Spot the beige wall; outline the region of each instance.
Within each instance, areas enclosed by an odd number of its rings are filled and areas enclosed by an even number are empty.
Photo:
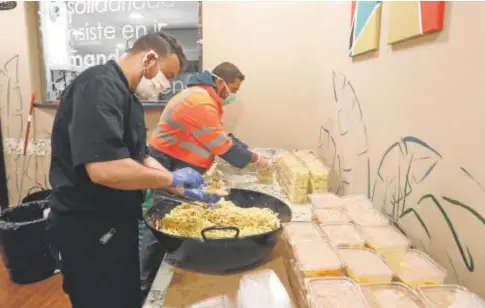
[[[485,86],[485,45],[479,38],[485,36],[485,29],[478,27],[485,12],[485,3],[448,2],[444,32],[393,47],[387,46],[388,4],[384,2],[380,48],[379,52],[353,60],[348,57],[350,2],[303,2],[283,3],[271,2],[223,3],[205,2],[204,7],[204,65],[209,68],[224,60],[234,61],[246,74],[248,79],[241,91],[239,105],[233,105],[226,124],[253,146],[318,147],[322,156],[336,171],[332,190],[341,193],[365,193],[370,195],[376,204],[396,220],[419,247],[429,252],[449,270],[450,282],[461,282],[485,297],[485,249],[480,237],[485,230],[485,168],[482,158],[485,142],[481,134],[485,129],[484,116]]]
[[[238,96],[238,102],[228,108],[226,119],[228,129],[234,132],[252,146],[257,147],[307,148],[316,146],[318,132],[315,128],[317,103],[316,88],[319,84],[321,71],[314,60],[323,57],[315,48],[319,34],[315,31],[318,25],[319,12],[315,9],[319,3],[283,2],[204,2],[203,19],[203,67],[210,69],[223,61],[230,61],[235,63],[247,77]]]
[[[284,2],[205,2],[203,14],[204,28],[204,65],[207,69],[225,60],[237,63],[247,76],[237,103],[229,108],[226,118],[227,127],[253,146],[315,148],[335,171],[333,190],[341,193],[368,193],[376,204],[398,221],[403,228],[419,247],[429,252],[449,270],[450,282],[459,281],[485,297],[485,288],[480,278],[485,275],[485,247],[479,242],[485,223],[481,217],[485,215],[485,165],[480,158],[485,142],[479,133],[485,129],[483,120],[485,46],[479,38],[485,36],[485,29],[478,27],[485,12],[485,3],[447,3],[445,30],[441,33],[392,47],[386,45],[388,5],[384,3],[380,50],[376,53],[352,60],[347,56],[350,10],[350,3]],[[0,48],[0,69],[8,69],[8,74],[0,74],[0,108],[6,136],[17,139],[22,135],[18,110],[25,115],[30,91],[42,86],[38,79],[40,67],[29,54],[29,49],[35,56],[35,48],[28,35],[24,5],[20,1],[17,9],[2,13],[0,38],[12,37],[10,29],[16,29],[15,36]],[[36,109],[34,120],[34,137],[40,139],[49,136],[53,111]],[[29,160],[29,176],[44,184],[49,156],[38,153]],[[16,155],[9,154],[8,161],[10,192],[15,196],[16,170],[20,165]],[[154,111],[147,114],[147,125],[153,128],[160,112]],[[10,89],[10,110],[6,108],[8,98],[6,89]],[[7,61],[17,55],[19,59],[4,66]],[[31,187],[35,181],[30,180],[24,187]]]

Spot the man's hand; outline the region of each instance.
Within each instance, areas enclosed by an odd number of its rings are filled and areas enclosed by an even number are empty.
[[[221,197],[215,194],[210,194],[205,192],[204,188],[196,188],[192,189],[184,189],[184,191],[183,196],[190,199],[197,201],[199,201],[212,204],[213,203],[217,203],[221,198]]]
[[[176,188],[182,186],[185,188],[197,188],[202,185],[204,181],[202,175],[198,172],[190,168],[183,168],[172,173],[172,182],[170,186]]]
[[[272,160],[268,158],[261,155],[260,156],[259,154],[258,159],[255,164],[258,168],[258,169],[263,170],[271,168],[272,164]]]

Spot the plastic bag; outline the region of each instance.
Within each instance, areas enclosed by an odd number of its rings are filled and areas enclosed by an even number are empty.
[[[257,307],[274,308],[290,308],[292,307],[290,298],[284,286],[275,272],[271,270],[265,270],[246,275],[240,280],[239,293],[238,292],[239,308],[253,308]]]

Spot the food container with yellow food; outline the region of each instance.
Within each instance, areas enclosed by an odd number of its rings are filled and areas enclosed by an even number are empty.
[[[291,244],[297,272],[297,275],[305,278],[318,277],[330,277],[341,276],[344,274],[343,269],[343,265],[336,252],[329,242],[321,238],[319,239],[315,239],[296,241]]]
[[[348,276],[358,283],[391,283],[394,275],[394,273],[385,262],[381,256],[374,252],[368,249],[339,249],[338,253],[345,266],[345,270]]]
[[[384,254],[384,258],[390,267],[395,273],[399,281],[413,287],[425,285],[435,285],[444,283],[447,274],[446,270],[433,260],[426,254],[418,250],[413,249],[408,251],[393,253],[388,253]]]
[[[273,172],[272,167],[270,167],[263,169],[259,169],[257,172],[257,177],[260,183],[265,184],[271,184],[273,181]]]
[[[368,302],[372,308],[428,308],[424,302],[414,291],[404,284],[398,283],[391,283],[389,284],[370,284],[362,285],[361,287]]]
[[[322,239],[322,234],[321,234],[317,225],[311,222],[291,222],[283,225],[283,237],[290,243],[299,240],[303,240]]]
[[[346,214],[347,214],[352,222],[359,226],[385,226],[390,224],[390,220],[374,208],[360,207],[356,207],[351,209],[347,208],[345,210]]]
[[[356,285],[352,280],[342,277],[340,278],[310,279],[307,283],[308,293],[308,307],[313,308],[366,308],[370,307],[362,293],[358,285]]]
[[[350,223],[344,224],[321,224],[320,229],[322,233],[331,243],[334,247],[343,248],[365,248],[365,242],[362,236],[358,230],[354,225]]]
[[[363,227],[359,227],[360,232],[365,240],[367,246],[373,250],[379,252],[393,252],[406,251],[410,246],[410,242],[408,238],[402,234],[399,230],[389,225],[385,226],[379,226]]]
[[[343,210],[336,208],[321,209],[317,208],[313,208],[312,210],[312,214],[313,218],[316,222],[321,224],[324,223],[346,223],[350,222],[350,218],[347,216]]]
[[[312,208],[317,209],[339,208],[343,208],[343,203],[340,197],[334,194],[330,193],[313,193],[309,195],[310,200],[312,204]]]
[[[425,286],[417,288],[418,294],[425,300],[429,307],[436,308],[485,308],[485,301],[481,297],[465,288],[457,285],[440,285],[436,286]]]

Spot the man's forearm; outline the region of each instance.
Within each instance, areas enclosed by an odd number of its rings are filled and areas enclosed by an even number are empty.
[[[165,171],[169,172],[168,171],[168,170],[154,158],[150,156],[147,156],[144,161],[144,165],[148,167]]]
[[[122,159],[113,161],[92,163],[86,165],[86,169],[89,176],[92,181],[98,184],[117,189],[127,190],[152,189],[170,187],[172,180],[172,174],[165,169],[163,170],[145,166],[132,159]]]

